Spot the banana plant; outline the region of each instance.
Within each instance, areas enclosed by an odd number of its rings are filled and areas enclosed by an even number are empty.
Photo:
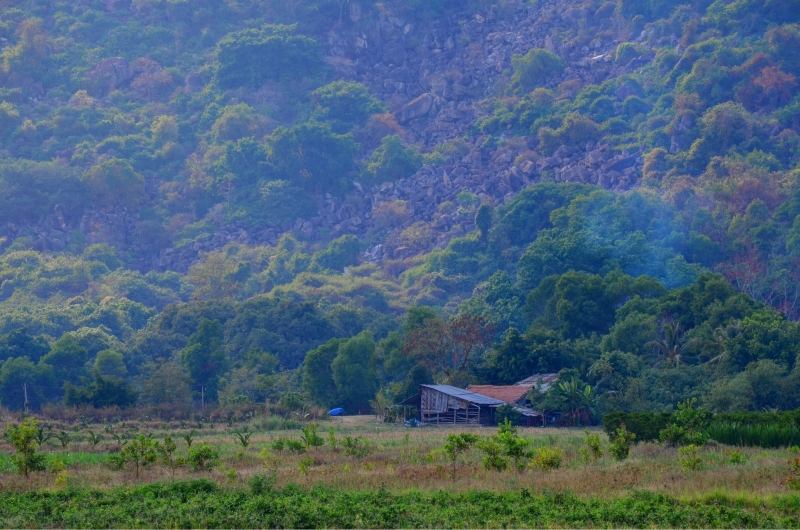
[[[37,430],[35,437],[37,444],[41,447],[49,440],[53,437],[53,433],[48,430],[46,431],[44,428],[40,427]]]
[[[188,448],[190,449],[194,440],[194,436],[196,431],[197,430],[193,428],[192,430],[187,433],[182,434],[181,436],[184,440],[186,443]]]
[[[246,425],[242,430],[234,429],[233,432],[235,434],[243,448],[247,448],[250,444],[250,438],[254,432],[249,430],[249,429]]]
[[[70,440],[70,434],[63,430],[62,430],[57,433],[53,436],[61,443],[62,448],[67,448],[69,444]]]
[[[92,447],[96,447],[102,440],[102,438],[100,434],[99,433],[95,434],[91,429],[87,429],[87,433],[89,438],[89,442]]]

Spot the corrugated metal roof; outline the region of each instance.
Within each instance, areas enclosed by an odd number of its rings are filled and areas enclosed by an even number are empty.
[[[517,406],[513,406],[514,410],[520,412],[523,416],[530,417],[540,417],[543,415],[539,412],[534,410],[527,407]]]
[[[535,386],[541,380],[542,384],[541,389],[543,391],[547,391],[553,382],[555,382],[558,378],[558,373],[550,373],[546,374],[535,374],[514,384],[517,386],[522,386],[531,387]]]
[[[502,405],[506,402],[485,396],[459,388],[447,385],[421,385],[421,387],[430,388],[445,394],[462,400],[481,405]]]

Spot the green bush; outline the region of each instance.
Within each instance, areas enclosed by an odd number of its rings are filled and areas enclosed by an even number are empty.
[[[274,25],[267,25],[259,29],[249,29],[229,34],[218,43],[216,51],[216,82],[221,88],[259,87],[268,81],[285,80],[319,75],[323,67],[323,58],[317,42],[308,37],[296,34],[296,26]]]
[[[422,165],[422,157],[414,146],[406,148],[398,135],[391,135],[381,139],[381,144],[372,154],[370,160],[361,174],[369,184],[398,180],[412,176]]]
[[[263,206],[263,218],[268,222],[280,225],[293,221],[298,218],[310,218],[318,214],[317,205],[313,197],[301,188],[283,180],[275,180],[267,183],[260,189]]]
[[[546,50],[539,48],[533,48],[524,55],[514,55],[512,58],[512,64],[515,71],[512,77],[512,84],[518,92],[525,94],[544,84],[548,78],[562,73],[565,68],[565,63],[560,57]]]
[[[331,124],[334,131],[342,133],[349,131],[353,127],[364,123],[373,114],[385,112],[385,106],[382,101],[375,99],[363,84],[343,81],[335,81],[312,92],[311,95],[317,106],[314,112],[314,118],[321,121],[327,121]]]
[[[683,471],[698,471],[702,469],[703,465],[703,460],[699,453],[701,446],[692,444],[678,448],[680,466]]]
[[[278,127],[267,141],[268,151],[267,160],[274,172],[275,177],[285,180],[310,191],[328,191],[345,192],[349,185],[346,179],[356,170],[355,157],[358,151],[358,147],[351,134],[342,135],[334,133],[329,124],[310,121],[289,128]]]
[[[210,471],[219,464],[220,456],[219,449],[205,442],[193,445],[189,450],[188,463],[191,469],[196,472],[203,471]]]
[[[30,417],[25,419],[21,425],[7,425],[5,431],[5,437],[15,449],[15,453],[11,459],[14,466],[21,475],[28,477],[29,473],[46,469],[46,454],[40,453],[37,450],[40,444],[37,440],[38,422],[36,418]]]
[[[535,451],[533,462],[534,467],[547,471],[559,468],[561,465],[564,452],[562,448],[556,448],[552,449],[548,447],[541,447]]]
[[[623,423],[619,428],[616,429],[614,438],[609,450],[615,460],[620,461],[627,459],[631,448],[636,439],[636,435],[626,429],[626,427]]]
[[[132,209],[137,209],[139,205],[145,198],[145,189],[144,178],[134,170],[127,160],[113,158],[93,167],[83,175],[82,180],[93,195],[96,201],[103,206],[108,207],[120,205]]]
[[[346,267],[355,264],[357,261],[361,246],[359,239],[355,236],[348,234],[335,240],[331,241],[326,249],[316,253],[312,256],[311,269],[315,271],[333,271],[340,272]]]
[[[561,126],[557,129],[553,129],[550,127],[544,127],[540,128],[538,134],[540,142],[540,148],[543,153],[550,155],[562,145],[573,146],[584,144],[589,141],[598,141],[601,131],[599,126],[592,120],[577,113],[569,113],[564,119]]]
[[[616,50],[615,55],[615,61],[617,65],[625,65],[631,60],[638,57],[639,53],[636,49],[635,45],[629,42],[624,42],[619,44]]]
[[[606,432],[610,440],[614,441],[617,431],[623,423],[626,428],[635,435],[637,442],[652,442],[659,441],[660,431],[665,428],[673,416],[669,413],[635,412],[636,413],[613,412],[604,416],[602,421]]]

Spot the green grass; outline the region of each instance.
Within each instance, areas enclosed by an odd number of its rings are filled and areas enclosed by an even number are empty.
[[[76,451],[78,452],[57,452],[47,453],[47,457],[48,467],[55,459],[61,459],[68,467],[77,466],[89,466],[105,464],[108,460],[108,453],[91,453]],[[0,476],[4,473],[17,473],[11,462],[11,454],[0,453]]]
[[[568,493],[531,494],[526,490],[504,493],[473,491],[463,493],[406,491],[391,492],[384,489],[368,492],[350,492],[320,487],[307,490],[293,484],[279,490],[255,493],[247,489],[226,489],[204,479],[182,482],[151,484],[134,488],[117,488],[109,490],[73,489],[58,492],[0,493],[0,524],[4,527],[39,527],[104,528],[112,527],[271,528],[347,528],[370,527],[395,528],[488,527],[662,527],[687,528],[797,528],[800,524],[798,495],[764,499],[757,505],[719,496],[702,499],[683,500],[639,490],[613,499],[584,499]]]

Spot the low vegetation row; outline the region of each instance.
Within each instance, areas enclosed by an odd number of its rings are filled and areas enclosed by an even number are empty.
[[[101,527],[188,527],[289,528],[335,527],[344,528],[368,527],[397,528],[531,526],[720,528],[724,527],[795,528],[800,524],[797,509],[797,497],[767,500],[760,508],[721,495],[690,501],[647,492],[635,492],[616,499],[584,499],[571,494],[557,493],[533,495],[526,489],[512,493],[477,492],[455,493],[444,491],[391,493],[383,489],[371,492],[350,492],[326,488],[304,489],[296,485],[267,491],[261,486],[237,490],[222,488],[210,481],[203,479],[100,491],[76,489],[55,493],[0,494],[0,522],[4,527],[55,526],[76,528]]]
[[[638,441],[659,441],[674,445],[682,445],[693,441],[710,439],[723,444],[738,446],[752,446],[770,448],[795,446],[800,442],[800,410],[770,413],[758,412],[741,412],[733,414],[712,414],[701,409],[693,409],[694,401],[687,401],[674,412],[636,412],[632,413],[616,412],[607,415],[602,419],[607,434],[611,439],[618,428],[624,427],[636,435]]]

